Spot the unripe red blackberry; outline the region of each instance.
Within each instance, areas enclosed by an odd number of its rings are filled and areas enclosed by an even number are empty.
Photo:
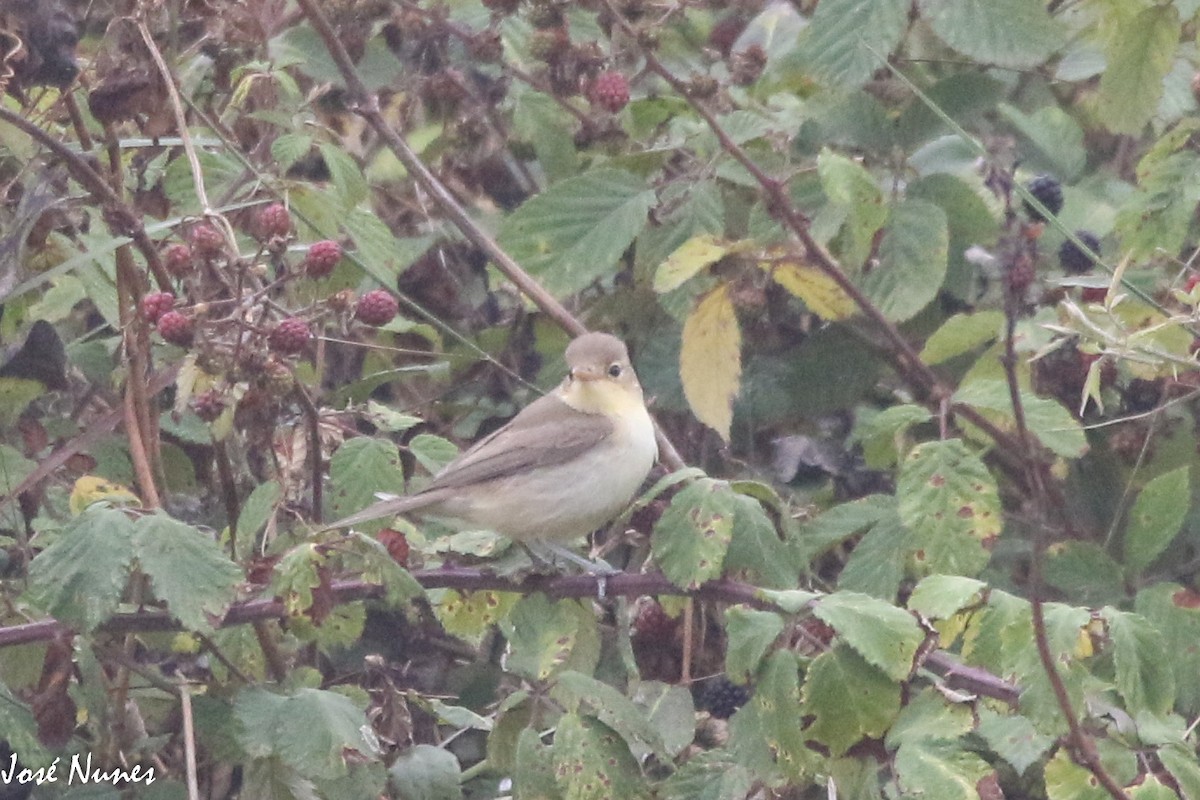
[[[355,316],[365,324],[373,326],[381,326],[391,321],[398,314],[398,300],[385,290],[379,289],[367,292],[360,297],[355,307]]]
[[[305,274],[311,278],[317,279],[329,276],[342,258],[343,254],[342,247],[338,242],[331,240],[322,240],[311,245],[306,255],[304,263]]]
[[[140,313],[143,319],[152,324],[156,323],[163,314],[173,310],[175,302],[175,296],[168,292],[157,292],[144,295],[140,304]]]
[[[1053,215],[1057,215],[1062,208],[1063,204],[1062,186],[1056,178],[1050,175],[1039,175],[1026,185],[1027,190]],[[1044,215],[1025,200],[1023,206],[1027,215],[1034,221],[1047,221]]]
[[[268,336],[268,345],[272,351],[284,355],[298,354],[304,350],[312,336],[311,329],[306,321],[297,317],[289,317],[279,322]]]
[[[291,216],[282,203],[272,203],[259,209],[255,216],[252,233],[259,241],[267,241],[276,237],[286,237],[291,229]]]
[[[588,87],[587,96],[592,105],[600,107],[612,113],[620,112],[628,103],[630,98],[628,79],[622,73],[609,70],[601,73],[592,80]]]
[[[167,269],[172,275],[181,276],[189,272],[192,266],[192,256],[191,249],[185,244],[178,243],[170,246],[163,252],[163,260]]]
[[[193,328],[191,319],[180,311],[170,310],[160,315],[156,323],[159,333],[165,341],[183,347],[190,345],[193,337]]]
[[[1082,274],[1091,270],[1095,264],[1093,257],[1079,247],[1072,241],[1068,239],[1063,242],[1058,251],[1058,257],[1063,270],[1069,274]],[[1085,230],[1079,230],[1074,233],[1078,239],[1085,244],[1090,251],[1098,256],[1101,255],[1100,242],[1098,237],[1092,232]]]
[[[1190,294],[1193,289],[1200,283],[1200,274],[1194,274],[1189,276],[1185,283],[1184,292]]]
[[[1081,293],[1081,299],[1085,302],[1103,303],[1107,295],[1107,287],[1083,287]]]
[[[210,389],[191,399],[191,404],[194,411],[199,418],[205,422],[213,422],[222,414],[227,404],[222,394],[215,389]]]
[[[225,248],[225,238],[216,227],[207,223],[199,223],[191,228],[188,234],[189,241],[194,252],[203,258],[211,258],[219,255]]]

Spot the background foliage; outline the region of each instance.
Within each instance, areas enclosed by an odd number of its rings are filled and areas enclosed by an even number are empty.
[[[106,769],[153,766],[157,781],[38,787],[39,797],[448,798],[1119,798],[1200,800],[1200,543],[1195,488],[1200,164],[1195,1],[823,0],[818,3],[505,0],[228,0],[57,4],[3,3],[4,100],[0,113],[0,339],[12,350],[0,372],[1,752],[31,770],[87,753]],[[590,575],[531,576],[527,557],[497,538],[384,520],[352,532],[320,525],[414,486],[562,376],[561,349],[582,324],[625,336],[669,447],[644,496],[592,544],[621,571],[603,589]]]

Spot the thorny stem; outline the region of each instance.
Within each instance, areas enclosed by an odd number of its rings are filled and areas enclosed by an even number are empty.
[[[679,596],[720,603],[740,603],[763,609],[782,610],[763,598],[758,587],[729,579],[709,581],[692,590],[681,589],[660,573],[621,573],[600,577],[589,575],[532,575],[521,578],[500,576],[488,570],[459,567],[444,567],[411,573],[425,589],[449,588],[464,591],[502,591],[526,594],[540,592],[554,598],[595,598],[602,580],[608,597]],[[1016,704],[1021,688],[980,668],[959,664],[954,657],[941,651],[934,651],[925,657],[923,665],[940,675],[948,687]],[[270,635],[268,621],[286,618],[283,602],[272,597],[237,602],[228,609],[218,627],[255,623],[257,633]],[[115,615],[99,629],[107,633],[158,632],[178,629],[178,623],[166,612],[142,611]],[[54,619],[0,628],[0,648],[48,640],[68,629]],[[334,581],[331,587],[333,602],[339,604],[383,598],[385,591],[381,586],[360,581]]]
[[[1083,763],[1114,800],[1129,800],[1128,795],[1102,764],[1094,740],[1082,728],[1050,647],[1044,614],[1042,568],[1046,545],[1045,521],[1054,506],[1050,501],[1051,494],[1047,487],[1044,463],[1038,454],[1038,446],[1028,429],[1022,401],[1017,366],[1018,361],[1015,345],[1016,324],[1019,313],[1019,299],[1013,289],[1006,285],[1004,292],[1004,309],[1006,321],[1003,364],[1013,410],[1017,439],[1025,449],[1024,459],[1030,466],[1029,483],[1038,518],[1032,526],[1032,550],[1029,573],[1029,582],[1032,623],[1036,648],[1040,661],[1068,727],[1071,742]]]

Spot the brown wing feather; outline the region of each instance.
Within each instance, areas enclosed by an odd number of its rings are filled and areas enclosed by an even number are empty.
[[[569,461],[592,448],[612,434],[614,426],[605,416],[582,413],[569,408],[555,395],[546,395],[527,407],[510,422],[473,446],[445,467],[422,493],[465,486],[505,477],[529,469],[555,466]],[[547,441],[545,426],[551,420],[562,421],[564,415],[570,415],[571,424],[558,426],[559,432]]]

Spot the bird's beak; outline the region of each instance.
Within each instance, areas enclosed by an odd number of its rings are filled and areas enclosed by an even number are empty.
[[[575,368],[572,372],[573,378],[580,381],[588,382],[603,379],[606,374],[603,369],[591,366]]]

